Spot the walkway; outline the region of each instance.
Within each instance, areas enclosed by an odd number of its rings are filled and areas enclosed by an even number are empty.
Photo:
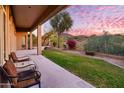
[[[93,56],[84,55],[86,54],[78,51],[74,51],[66,50],[65,52],[76,54],[83,56],[89,57],[92,58],[100,59],[112,64],[117,66],[121,68],[124,68],[124,60],[121,60],[108,57],[102,57],[104,56],[101,57],[97,55]]]
[[[37,66],[39,71],[40,71],[42,75],[41,82],[42,85],[40,85],[44,88],[90,88],[95,87],[85,81],[81,79],[73,74],[69,72],[63,68],[54,63],[48,59],[41,55],[36,55],[36,50],[20,50],[16,52],[17,56],[22,56],[29,55],[30,58],[35,62]]]

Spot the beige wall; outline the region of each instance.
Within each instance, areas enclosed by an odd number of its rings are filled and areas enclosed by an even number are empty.
[[[4,36],[4,13],[2,9],[2,7],[0,7],[0,65],[3,65],[4,59],[4,38],[3,40]]]
[[[9,60],[8,59],[8,55],[9,55],[11,51],[16,51],[16,31],[13,19],[10,9],[10,7],[9,6],[5,6],[5,16],[6,14],[5,19],[5,59]]]
[[[9,44],[10,48],[10,52],[15,51],[16,51],[16,32],[14,24],[12,17],[10,17],[10,21],[9,26],[10,27],[9,34],[9,38],[10,42],[9,40],[10,44],[9,42],[10,46]]]
[[[26,48],[22,48],[22,39],[24,35],[26,37],[28,34],[27,32],[16,32],[16,40],[17,40],[16,44],[17,50],[25,49]],[[25,38],[25,39],[26,39],[27,38]],[[26,42],[25,41],[25,43],[26,43]],[[28,42],[27,41],[27,43],[28,43]]]
[[[2,7],[4,6],[0,5],[0,57],[1,61],[0,59],[0,64],[3,64],[5,59],[8,60],[9,59],[8,55],[9,55],[11,51],[16,51],[16,31],[15,26],[13,21],[13,17],[11,15],[10,7],[8,6]]]

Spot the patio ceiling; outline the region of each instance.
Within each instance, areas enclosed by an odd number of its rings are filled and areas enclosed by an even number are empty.
[[[57,13],[66,7],[68,6],[62,5],[13,5],[12,4],[11,9],[14,19],[14,21],[16,28],[17,33],[19,31],[26,32],[30,31],[29,32],[34,30],[39,24],[43,24],[45,22]]]

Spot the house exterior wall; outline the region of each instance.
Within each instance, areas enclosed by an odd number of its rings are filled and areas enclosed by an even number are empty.
[[[5,60],[8,60],[9,59],[8,55],[13,51],[15,52],[18,48],[18,50],[21,49],[28,49],[28,33],[26,32],[17,32],[15,26],[13,17],[11,11],[10,6],[8,5],[2,6],[4,5],[0,5],[0,65],[3,65]],[[22,47],[22,37],[25,36],[25,48]]]
[[[4,37],[4,44],[5,42],[4,46],[5,44],[4,49],[5,53],[4,51],[5,55],[5,59],[8,60],[8,58],[9,60],[8,55],[11,53],[9,52],[16,51],[16,31],[14,23],[12,14],[10,10],[10,6],[4,6],[5,20],[5,29],[4,33],[5,37],[4,35],[5,39]]]
[[[2,7],[0,7],[0,65],[2,65],[4,61],[4,38],[3,40],[4,36],[4,13],[2,9]]]
[[[28,43],[28,32],[20,32],[16,31],[16,30],[13,17],[11,10],[9,5],[0,5],[0,65],[3,65],[5,60],[8,60],[9,58],[8,54],[9,55],[13,50],[15,52],[16,50],[27,49],[29,48]],[[38,45],[38,49],[39,55],[40,53],[39,51],[41,51],[41,34],[39,34],[38,36],[39,40],[38,38],[39,44],[38,42],[39,47]],[[32,33],[30,33],[30,48],[31,50],[33,46],[32,45]],[[25,46],[23,46],[23,37],[25,37]],[[41,29],[37,32],[40,33],[41,33]]]
[[[5,58],[7,60],[10,58],[7,56],[11,53],[9,52],[16,51],[16,31],[12,15],[11,14],[10,7],[8,6],[4,6],[0,5],[0,65],[3,65],[4,63]]]
[[[28,33],[26,32],[16,32],[16,40],[17,38],[16,46],[17,50],[27,49],[28,47],[27,43],[28,45]],[[23,45],[23,41],[22,40],[24,36],[25,38],[25,47],[21,46]]]

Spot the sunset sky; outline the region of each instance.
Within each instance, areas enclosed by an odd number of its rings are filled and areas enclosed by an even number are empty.
[[[86,36],[90,35],[95,34],[97,35],[102,34],[103,30],[107,31],[112,34],[121,34],[119,33],[124,34],[124,6],[120,6],[116,5],[117,6],[107,5],[102,6],[98,5],[80,5],[76,6],[70,6],[63,11],[68,11],[70,15],[71,16],[73,21],[73,25],[72,27],[68,33],[72,35],[88,35]],[[51,27],[49,23],[49,22],[50,21],[46,22],[44,26],[46,31],[50,29]]]

